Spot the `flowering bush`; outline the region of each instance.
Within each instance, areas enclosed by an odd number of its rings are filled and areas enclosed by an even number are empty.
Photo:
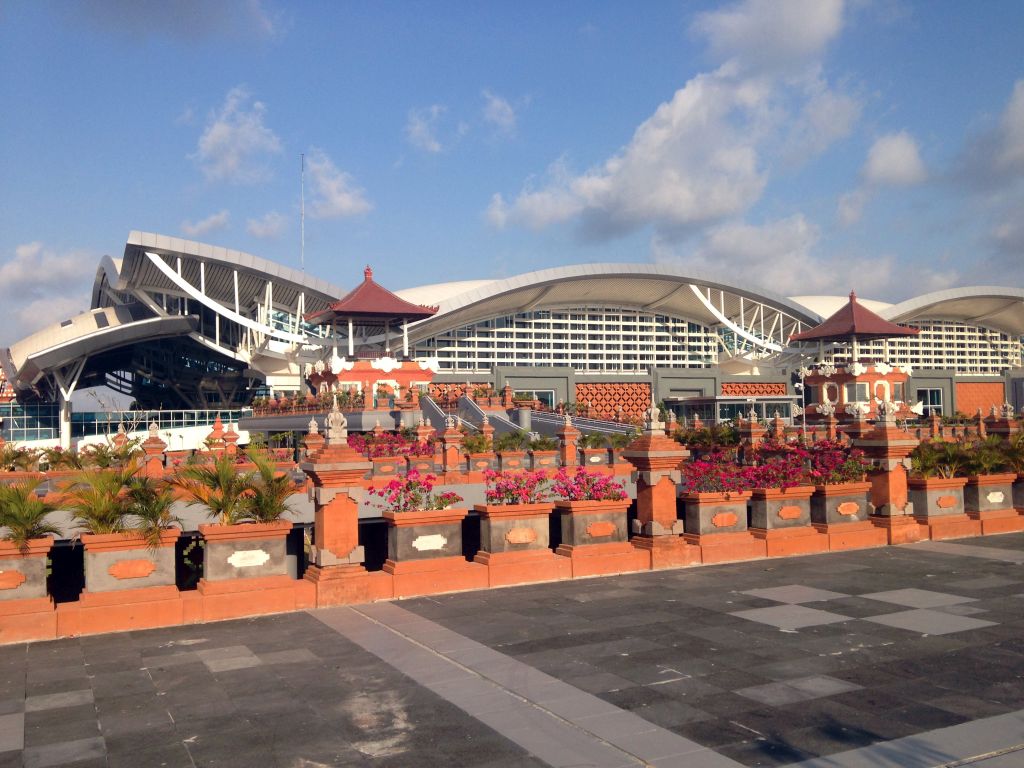
[[[564,468],[560,468],[554,479],[551,489],[554,493],[568,501],[590,501],[623,500],[628,498],[621,484],[612,479],[609,475],[594,473],[582,470],[570,476]]]
[[[349,435],[348,440],[350,447],[370,458],[378,458],[402,456],[422,456],[433,455],[434,451],[433,440],[420,442],[399,433],[389,432],[384,432],[378,435],[355,433]]]
[[[849,448],[838,441],[824,440],[813,445],[810,450],[810,468],[809,479],[816,484],[827,485],[862,481],[871,464],[865,459],[863,450]]]
[[[751,487],[741,468],[723,452],[717,450],[709,453],[700,458],[685,463],[682,469],[682,488],[685,493],[702,493],[706,492],[717,493],[747,490]]]
[[[484,470],[484,478],[487,486],[486,499],[488,503],[499,505],[512,504],[530,504],[541,503],[547,499],[547,491],[549,483],[546,471],[524,471],[516,472],[508,471],[496,472],[492,470]]]
[[[784,489],[801,485],[807,483],[807,471],[806,467],[807,451],[799,448],[792,448],[783,453],[765,458],[761,463],[753,466],[745,467],[742,473],[749,488],[779,488]]]
[[[396,476],[382,488],[378,489],[372,486],[368,488],[370,495],[380,497],[384,503],[374,503],[378,508],[397,513],[410,511],[437,510],[445,509],[463,500],[458,494],[449,491],[434,495],[433,490],[437,478],[432,474],[422,475],[418,470],[410,470],[405,476]]]

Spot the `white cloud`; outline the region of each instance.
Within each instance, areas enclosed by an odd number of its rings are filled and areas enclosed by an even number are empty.
[[[199,237],[209,233],[223,228],[228,224],[229,218],[229,213],[227,209],[222,210],[194,223],[187,221],[181,222],[181,229],[186,236],[193,237]]]
[[[692,26],[692,30],[707,38],[713,56],[720,61],[731,61],[744,72],[778,70],[797,66],[820,55],[827,43],[837,36],[843,25],[843,0],[745,0],[729,8],[700,14]]]
[[[987,190],[1014,185],[1024,180],[1024,79],[1017,81],[1003,111],[996,124],[973,138],[968,144],[960,160],[960,175],[973,184]]]
[[[515,132],[517,121],[517,114],[509,101],[495,94],[486,88],[482,93],[484,99],[483,116],[484,121],[490,124],[503,133],[510,134]]]
[[[889,185],[894,186],[909,186],[923,182],[928,176],[920,155],[916,140],[904,131],[883,136],[876,140],[870,149],[862,173],[865,182],[870,185],[877,186]]]
[[[586,238],[611,238],[650,225],[660,237],[679,238],[746,213],[762,196],[774,159],[781,158],[790,164],[800,164],[850,133],[861,112],[861,100],[831,87],[822,75],[820,64],[813,60],[842,27],[841,1],[785,2],[750,0],[726,10],[700,15],[692,29],[708,37],[713,53],[725,61],[717,70],[693,77],[638,127],[628,143],[608,159],[582,172],[572,173],[561,162],[540,181],[528,180],[517,195],[493,195],[485,216],[495,226],[515,225],[538,229],[561,222],[576,222]]]
[[[96,255],[80,251],[57,252],[37,241],[17,246],[12,257],[6,258],[0,268],[0,299],[3,303],[6,320],[0,333],[0,345],[8,345],[37,330],[86,310],[89,305],[89,293],[96,266]]]
[[[211,181],[223,181],[239,184],[257,183],[268,178],[270,173],[265,161],[267,156],[281,153],[281,142],[275,133],[264,124],[266,108],[262,102],[252,100],[247,90],[240,86],[229,91],[222,106],[210,114],[207,124],[199,140],[197,151],[192,157],[197,160],[206,178]]]
[[[310,215],[314,218],[326,219],[356,216],[370,211],[373,207],[366,197],[364,190],[357,186],[352,175],[338,169],[322,149],[313,148],[306,157],[306,168],[312,192],[310,203]]]
[[[408,141],[416,147],[430,153],[440,153],[443,148],[437,136],[438,121],[447,109],[442,105],[435,104],[426,108],[410,110],[405,130]]]
[[[288,218],[276,211],[270,211],[262,217],[258,219],[248,219],[246,227],[247,232],[255,237],[264,239],[275,238],[281,235],[285,228],[288,222]]]
[[[839,200],[838,205],[838,214],[840,222],[843,226],[850,226],[860,221],[862,217],[864,208],[868,200],[868,196],[864,189],[858,188],[842,195]]]

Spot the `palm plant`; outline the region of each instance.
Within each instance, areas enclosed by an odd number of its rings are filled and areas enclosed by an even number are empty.
[[[60,535],[61,531],[46,520],[48,515],[58,509],[55,504],[39,496],[36,491],[42,480],[36,479],[13,485],[0,485],[0,526],[6,528],[4,539],[13,543],[22,551],[27,549],[29,540],[49,535]]]
[[[40,460],[45,463],[50,470],[58,470],[63,468],[79,470],[83,468],[82,457],[75,451],[69,450],[65,450],[60,447],[53,447],[44,449]]]
[[[81,533],[94,534],[110,534],[127,532],[129,528],[126,518],[128,505],[125,490],[132,480],[136,470],[123,468],[103,471],[88,470],[77,473],[65,488],[62,502],[65,508],[72,513]]]
[[[253,495],[253,483],[250,475],[238,472],[234,459],[230,455],[222,454],[211,464],[194,464],[183,467],[172,483],[186,494],[191,505],[201,504],[208,508],[210,517],[217,519],[222,526],[238,524],[252,519],[251,502]]]
[[[637,439],[637,435],[634,431],[627,433],[616,433],[609,436],[608,441],[612,448],[618,450],[624,449]]]
[[[0,444],[0,469],[7,471],[29,471],[35,463],[38,457],[36,452],[30,449],[24,448],[8,443]]]
[[[279,521],[290,509],[287,502],[294,490],[293,482],[286,473],[279,472],[272,458],[266,454],[255,453],[250,458],[256,466],[256,472],[250,475],[251,493],[249,501],[251,519],[258,523]]]
[[[161,544],[161,533],[181,524],[181,520],[173,514],[174,494],[168,483],[157,482],[147,476],[134,476],[128,485],[126,496],[127,513],[131,518],[131,529],[143,536],[152,549]]]
[[[529,434],[521,429],[501,434],[493,440],[493,449],[497,452],[508,452],[521,451],[525,449],[529,442]]]
[[[1016,434],[1012,439],[1006,451],[1006,461],[1009,469],[1019,474],[1024,474],[1024,432]]]
[[[978,474],[992,474],[1006,470],[1010,462],[1001,437],[997,435],[992,435],[973,445],[969,457],[969,467],[972,472]]]
[[[584,434],[579,438],[578,445],[583,448],[603,448],[608,446],[608,438],[605,434],[594,432]]]
[[[557,450],[559,447],[559,442],[557,438],[548,436],[539,436],[530,441],[529,446],[532,451],[546,451]]]

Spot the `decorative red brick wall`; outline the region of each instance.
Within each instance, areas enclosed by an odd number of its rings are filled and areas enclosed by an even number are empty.
[[[615,418],[618,406],[622,408],[623,416],[629,419],[641,418],[646,410],[650,408],[651,400],[651,386],[647,383],[634,382],[636,383],[576,383],[575,401],[579,405],[591,404],[590,416],[598,418]]]
[[[788,395],[786,382],[752,382],[721,382],[721,396],[746,396],[750,397],[757,396]]]
[[[1003,382],[956,382],[956,411],[969,415],[975,415],[979,408],[987,417],[992,406],[1001,406],[1006,401],[1006,397]]]

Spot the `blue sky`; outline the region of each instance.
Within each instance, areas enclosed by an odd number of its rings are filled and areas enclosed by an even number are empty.
[[[346,288],[369,262],[382,284],[397,288],[456,279],[497,277],[555,265],[601,261],[669,263],[698,274],[709,272],[790,295],[848,292],[891,301],[952,285],[1023,283],[1024,211],[1024,4],[1007,0],[981,3],[812,0],[738,2],[286,3],[273,0],[69,2],[0,3],[0,294],[8,314],[0,343],[85,307],[99,255],[118,255],[131,228],[183,236],[299,266],[299,155],[306,153],[306,270]]]

